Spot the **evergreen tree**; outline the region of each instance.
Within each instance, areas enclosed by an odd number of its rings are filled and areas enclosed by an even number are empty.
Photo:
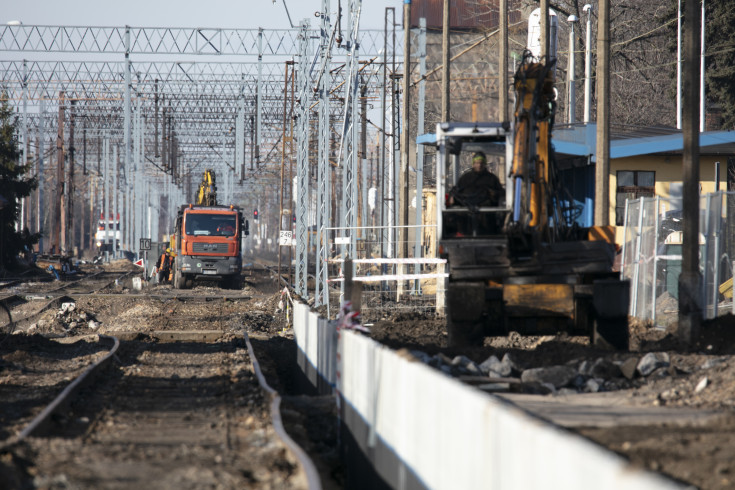
[[[723,112],[722,129],[730,130],[735,129],[735,11],[730,0],[707,0],[705,4],[706,15],[705,38],[706,72],[706,81],[708,101],[718,103]]]
[[[20,152],[16,138],[16,129],[17,121],[7,100],[5,95],[0,102],[0,270],[14,269],[18,264],[17,259],[20,253],[30,249],[39,239],[40,234],[30,234],[28,230],[15,231],[20,213],[20,199],[29,195],[37,186],[36,178],[26,176],[30,169],[28,165],[19,165]]]

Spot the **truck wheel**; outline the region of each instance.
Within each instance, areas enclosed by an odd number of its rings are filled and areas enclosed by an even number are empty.
[[[175,289],[183,289],[185,286],[185,280],[183,276],[177,268],[174,273],[173,283],[175,283],[173,285]]]
[[[629,348],[629,332],[627,318],[619,319],[607,319],[595,318],[593,322],[593,326],[591,334],[591,343],[596,347],[608,350],[614,350],[627,351]]]
[[[240,275],[229,276],[222,280],[222,289],[228,289],[237,290],[242,289],[242,283]]]

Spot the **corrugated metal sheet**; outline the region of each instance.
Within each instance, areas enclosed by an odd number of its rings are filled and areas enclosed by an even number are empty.
[[[498,17],[498,0],[451,0],[450,7],[450,28],[462,30],[487,29],[495,29],[499,26]],[[444,0],[412,0],[411,7],[411,27],[418,27],[420,17],[426,17],[428,29],[442,29],[443,4]],[[521,0],[508,0],[509,20],[511,24],[519,22],[521,18]]]

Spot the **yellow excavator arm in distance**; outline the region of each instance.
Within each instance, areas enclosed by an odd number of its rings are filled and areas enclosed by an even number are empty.
[[[204,173],[202,182],[200,183],[197,195],[197,200],[196,204],[199,205],[213,206],[217,205],[215,172],[211,169],[207,169]]]

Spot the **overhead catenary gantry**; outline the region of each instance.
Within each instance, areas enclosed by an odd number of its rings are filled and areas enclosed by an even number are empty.
[[[392,76],[401,64],[387,58],[385,30],[359,30],[361,1],[350,0],[346,33],[341,33],[328,0],[323,0],[319,27],[313,30],[307,19],[295,30],[10,25],[0,26],[0,70],[5,97],[20,115],[19,136],[26,157],[40,177],[41,189],[25,208],[23,226],[45,232],[45,252],[49,251],[51,223],[63,212],[72,231],[58,240],[58,249],[89,248],[97,214],[122,215],[123,247],[136,253],[139,237],[163,238],[172,222],[175,206],[186,200],[203,168],[215,168],[224,194],[238,204],[251,204],[263,200],[270,206],[276,205],[262,183],[275,183],[281,162],[296,166],[297,197],[286,191],[288,199],[296,201],[296,234],[297,280],[305,283],[310,227],[355,226],[359,203],[357,155],[360,98],[369,98],[384,115],[387,107],[379,102],[384,91],[384,65]],[[284,118],[284,73],[289,62],[295,67],[294,111]],[[286,125],[293,125],[294,145],[282,145]],[[326,270],[326,252],[313,250],[319,266]],[[354,251],[354,235],[348,249]],[[53,210],[59,202],[65,209]]]

